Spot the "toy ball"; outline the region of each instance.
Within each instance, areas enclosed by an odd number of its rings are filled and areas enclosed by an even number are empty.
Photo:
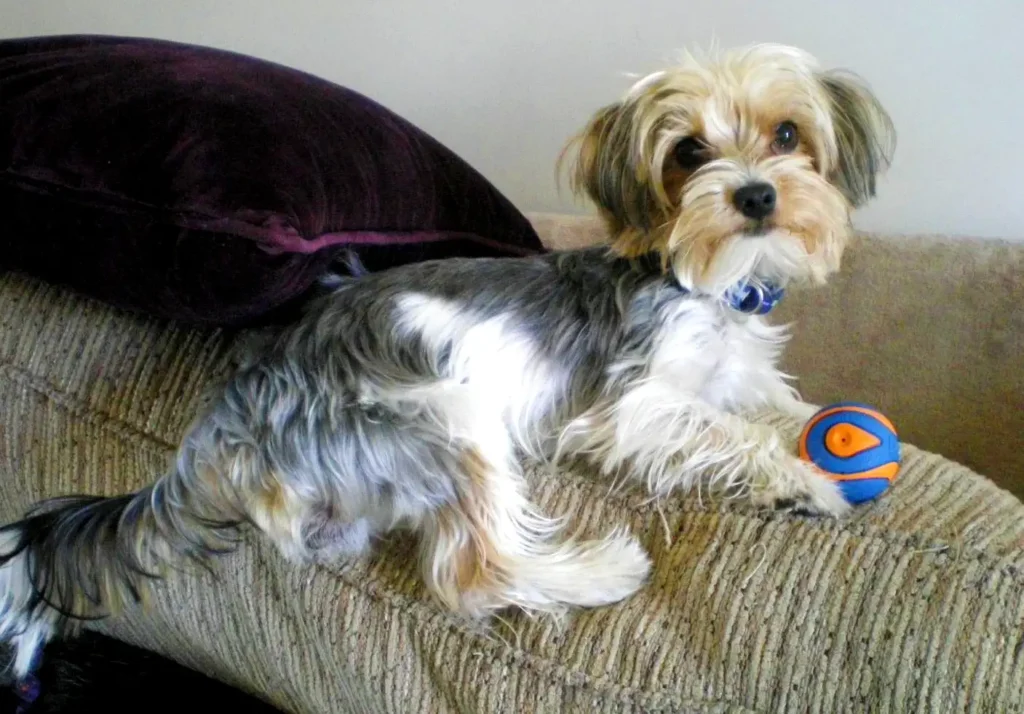
[[[890,420],[871,406],[854,402],[841,402],[824,407],[808,420],[799,438],[799,453],[801,458],[811,462],[838,484],[846,500],[852,504],[859,504],[878,497],[891,485],[899,469],[900,445],[897,433]]]

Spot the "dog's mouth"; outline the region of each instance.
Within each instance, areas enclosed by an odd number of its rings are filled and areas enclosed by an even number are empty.
[[[756,220],[752,221],[748,221],[744,226],[741,232],[742,236],[751,238],[758,237],[763,237],[772,231],[775,227],[774,223],[769,220]]]

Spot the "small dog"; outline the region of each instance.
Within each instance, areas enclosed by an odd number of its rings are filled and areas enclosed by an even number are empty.
[[[16,646],[15,672],[26,673],[43,642],[78,629],[81,621],[131,604],[175,561],[204,560],[233,546],[239,526],[252,523],[289,558],[302,561],[346,559],[364,552],[376,535],[401,527],[419,534],[421,573],[430,591],[447,607],[477,618],[510,606],[556,615],[570,606],[601,606],[631,596],[647,578],[650,560],[635,538],[616,528],[595,542],[565,535],[560,519],[541,513],[528,499],[520,464],[524,458],[552,464],[581,459],[609,478],[631,477],[657,497],[699,486],[764,507],[793,507],[835,517],[848,508],[836,487],[793,454],[777,432],[748,418],[752,411],[770,407],[805,419],[812,413],[776,367],[786,333],[761,317],[791,284],[823,282],[837,268],[851,229],[850,211],[874,195],[876,177],[892,160],[892,122],[873,94],[855,76],[823,71],[802,50],[763,45],[684,62],[638,81],[620,101],[600,110],[571,145],[573,186],[596,202],[612,236],[611,245],[521,259],[457,259],[418,264],[337,282],[302,318],[245,358],[186,437],[168,474],[137,494],[113,498],[73,497],[51,501],[0,532],[0,637]]]

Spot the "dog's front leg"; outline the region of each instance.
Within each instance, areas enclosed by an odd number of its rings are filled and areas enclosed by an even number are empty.
[[[696,488],[707,488],[732,497],[743,497],[760,506],[794,508],[815,513],[837,516],[849,509],[837,486],[816,472],[812,466],[798,458],[785,444],[776,430],[722,410],[655,380],[633,387],[612,403],[607,403],[573,421],[565,432],[564,447],[593,461],[608,476],[624,472],[644,483],[651,493],[660,496]]]
[[[818,407],[803,400],[799,393],[789,384],[781,378],[770,384],[770,388],[766,395],[767,407],[795,419],[802,424],[809,420],[817,411]]]

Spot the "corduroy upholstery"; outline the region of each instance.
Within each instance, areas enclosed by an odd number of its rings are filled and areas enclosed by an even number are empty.
[[[619,606],[579,612],[561,628],[514,614],[489,632],[470,629],[427,599],[416,576],[407,539],[384,542],[376,557],[341,570],[289,565],[256,537],[220,562],[217,579],[205,574],[182,576],[156,587],[150,610],[131,612],[102,626],[110,632],[225,680],[292,712],[787,712],[1022,711],[1024,705],[1024,504],[986,478],[940,456],[906,445],[903,471],[889,494],[840,522],[821,521],[681,498],[664,503],[663,516],[639,494],[613,494],[586,473],[565,473],[556,480],[533,473],[535,496],[547,511],[572,513],[575,521],[596,532],[621,522],[640,535],[655,561],[651,583]],[[116,494],[137,488],[160,474],[205,390],[226,368],[230,335],[139,318],[23,276],[0,275],[0,517],[12,521],[32,500],[72,492]],[[953,290],[941,331],[892,324],[892,314],[921,305],[921,292],[963,279],[998,282],[1024,249],[1000,244],[864,237],[853,248],[846,273],[820,296],[793,294],[783,317],[801,316],[790,364],[817,398],[839,396],[874,402],[893,416],[899,428],[925,436],[933,426],[958,436],[951,444],[959,455],[1019,436],[1019,413],[975,423],[976,416],[1001,412],[980,402],[995,392],[1020,403],[1021,351],[999,355],[966,339],[990,329],[999,298]],[[539,232],[554,247],[601,238],[596,225],[586,219],[534,216]],[[979,453],[991,476],[1012,486],[1022,458],[1009,449],[997,458]],[[966,384],[940,393],[949,364],[987,352],[992,359],[974,361]],[[934,391],[916,412],[917,378],[928,378]],[[988,263],[971,251],[1002,251]],[[968,385],[987,392],[955,398]],[[1002,339],[1021,340],[1019,326]],[[781,422],[794,437],[800,424]]]

